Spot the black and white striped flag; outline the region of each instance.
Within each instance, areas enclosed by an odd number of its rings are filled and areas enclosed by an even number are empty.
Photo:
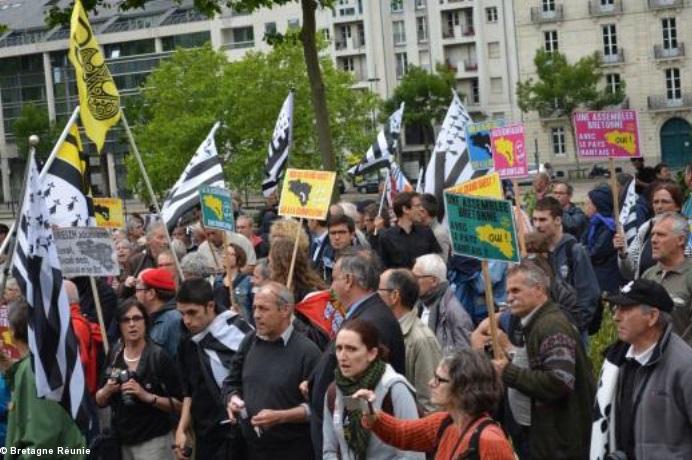
[[[276,123],[271,142],[268,147],[268,155],[265,162],[264,175],[262,186],[263,196],[268,197],[274,193],[287,164],[289,152],[293,136],[292,120],[294,100],[294,94],[291,90],[283,104]]]
[[[94,422],[87,390],[76,337],[72,328],[68,299],[63,289],[63,280],[56,248],[53,242],[52,228],[48,219],[49,211],[39,183],[39,174],[35,163],[32,159],[22,208],[12,271],[27,301],[29,310],[29,328],[28,332],[29,346],[33,359],[38,397],[57,401],[68,411],[84,433],[90,432]]]
[[[622,227],[626,237],[626,242],[628,246],[630,245],[637,235],[638,229],[637,222],[636,203],[639,196],[636,194],[635,185],[636,180],[633,178],[628,185],[623,204],[622,204],[619,217],[619,221]]]
[[[204,185],[224,187],[224,180],[222,164],[218,154],[214,139],[214,135],[220,125],[217,121],[205,140],[201,144],[178,180],[170,191],[162,206],[161,212],[162,218],[169,230],[175,227],[181,217],[199,203],[199,187]]]
[[[466,125],[472,122],[471,118],[455,91],[453,94],[453,98],[444,120],[436,141],[435,147],[425,173],[424,192],[434,194],[437,198],[439,203],[443,203],[443,190],[465,181],[486,174],[486,170],[475,171],[472,167],[466,141],[465,132]]]
[[[352,176],[358,176],[372,170],[390,166],[390,160],[398,147],[399,137],[401,130],[402,119],[404,110],[404,103],[402,102],[401,107],[391,115],[381,131],[378,134],[376,140],[367,151],[365,157],[359,164],[349,169],[348,173]]]

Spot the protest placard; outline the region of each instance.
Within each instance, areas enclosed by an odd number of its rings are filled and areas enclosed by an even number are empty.
[[[633,110],[621,110],[619,111],[608,111],[576,112],[573,116],[578,153],[580,157],[589,158],[627,158],[642,157],[639,142],[639,132],[638,113]]]
[[[471,161],[472,168],[475,170],[483,170],[493,168],[492,152],[490,138],[490,131],[494,128],[504,126],[505,120],[490,120],[485,122],[471,123],[467,124],[465,130],[467,142],[467,146]]]
[[[203,227],[210,228],[231,231],[235,229],[231,191],[223,188],[210,186],[202,186],[199,191]]]
[[[279,215],[291,217],[322,220],[326,218],[331,200],[332,193],[336,177],[336,173],[332,171],[302,170],[294,169],[288,169],[284,177],[279,207]]]
[[[501,199],[503,199],[502,186],[499,174],[496,171],[477,178],[463,182],[445,190],[446,191],[452,193],[464,194],[468,195]]]
[[[528,162],[526,151],[524,128],[523,124],[514,124],[491,129],[491,141],[493,156],[493,163],[495,171],[498,172],[502,179],[511,178],[520,178],[528,176]]]
[[[123,211],[123,199],[102,197],[100,198],[93,198],[94,210],[96,221],[96,225],[99,227],[118,229],[125,228],[125,221]]]
[[[517,235],[514,224],[512,206],[509,201],[444,192],[445,205],[452,243],[453,253],[476,258],[513,262],[519,262],[519,252]]]
[[[118,264],[114,245],[109,229],[98,227],[66,227],[53,229],[54,239],[63,276],[67,277],[86,276],[105,276],[118,275],[120,269]]]

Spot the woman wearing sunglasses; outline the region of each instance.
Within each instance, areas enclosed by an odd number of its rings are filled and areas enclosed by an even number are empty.
[[[96,402],[101,407],[112,406],[112,427],[120,445],[123,460],[168,460],[173,458],[171,431],[173,427],[172,419],[169,414],[180,410],[181,390],[181,380],[174,362],[162,348],[148,339],[148,318],[145,308],[140,302],[133,300],[124,303],[117,312],[117,319],[119,326],[120,340],[113,348],[110,353],[102,387],[96,392]]]

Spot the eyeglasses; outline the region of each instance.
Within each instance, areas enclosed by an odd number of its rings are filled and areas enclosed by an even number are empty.
[[[136,315],[132,316],[127,316],[122,318],[118,321],[122,324],[136,323],[140,322],[144,320],[144,317],[141,315]]]
[[[441,377],[436,373],[435,372],[433,379],[434,386],[438,386],[442,383],[450,383],[451,381],[450,379]]]

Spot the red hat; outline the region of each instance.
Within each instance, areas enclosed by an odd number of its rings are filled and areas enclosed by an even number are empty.
[[[176,291],[176,286],[175,281],[171,272],[164,268],[153,268],[148,270],[144,270],[140,275],[143,282],[147,287],[169,291]]]

